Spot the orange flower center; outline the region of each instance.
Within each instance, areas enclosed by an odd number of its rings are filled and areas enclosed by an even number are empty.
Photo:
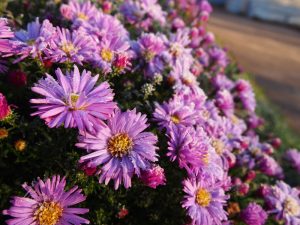
[[[61,217],[62,217],[63,209],[59,203],[53,202],[45,202],[40,205],[40,206],[36,211],[34,215],[35,215],[36,220],[38,223],[38,225],[56,225]]]
[[[209,205],[211,201],[211,194],[206,190],[202,188],[201,188],[197,191],[196,198],[196,203],[201,206],[204,207],[210,206]]]

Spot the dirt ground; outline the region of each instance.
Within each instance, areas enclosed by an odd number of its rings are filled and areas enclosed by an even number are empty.
[[[233,15],[217,9],[213,13],[209,24],[208,29],[215,33],[218,39],[224,47],[227,47],[245,71],[252,73],[254,75],[257,82],[264,90],[266,94],[279,109],[288,120],[290,126],[300,134],[300,31],[293,28],[250,20],[245,17]]]

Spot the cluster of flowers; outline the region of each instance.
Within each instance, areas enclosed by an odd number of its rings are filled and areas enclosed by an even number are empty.
[[[143,183],[152,188],[166,184],[165,170],[157,164],[159,156],[158,150],[161,145],[153,132],[145,131],[149,126],[146,116],[135,109],[122,110],[114,98],[113,90],[108,81],[111,77],[123,73],[138,73],[147,85],[143,86],[148,96],[154,93],[156,86],[162,83],[170,86],[171,98],[164,102],[157,102],[154,98],[151,124],[164,134],[168,145],[166,154],[172,162],[176,162],[181,169],[186,171],[186,178],[182,181],[184,196],[182,205],[186,210],[189,217],[187,224],[195,225],[232,224],[234,220],[242,220],[249,225],[263,225],[272,214],[278,222],[283,221],[288,225],[300,224],[300,206],[299,191],[278,180],[275,186],[263,185],[259,189],[264,197],[266,212],[258,203],[252,202],[240,212],[232,206],[229,191],[236,190],[237,195],[246,196],[250,188],[250,184],[259,172],[280,180],[284,178],[283,170],[272,155],[280,143],[277,138],[269,142],[261,142],[256,130],[264,121],[255,114],[256,104],[254,92],[249,82],[243,79],[237,79],[225,73],[230,61],[225,50],[215,44],[214,35],[206,30],[206,23],[212,10],[207,0],[167,1],[166,5],[161,5],[155,0],[126,0],[121,3],[117,2],[103,1],[101,10],[88,1],[80,2],[72,0],[67,4],[62,4],[60,10],[63,19],[70,22],[70,28],[55,26],[47,19],[40,22],[39,18],[27,25],[27,30],[12,31],[6,19],[0,18],[0,72],[7,72],[9,60],[15,63],[31,59],[39,61],[44,67],[60,66],[55,72],[56,77],[46,74],[30,89],[40,97],[29,100],[35,111],[31,116],[39,116],[51,128],[61,127],[78,129],[79,137],[76,146],[86,150],[87,154],[81,157],[79,161],[85,168],[95,168],[100,183],[108,184],[113,179],[115,190],[121,186],[131,188],[133,175],[139,177]],[[90,222],[77,215],[87,213],[87,209],[68,207],[84,201],[85,198],[77,187],[64,191],[66,181],[57,175],[43,182],[40,178],[33,187],[24,184],[24,188],[30,197],[13,197],[11,208],[2,212],[14,218],[7,220],[7,224],[35,224],[44,225],[67,224],[86,224]],[[4,121],[14,113],[4,96],[0,94],[0,120]],[[298,150],[289,150],[286,157],[299,172],[300,169],[299,154]],[[237,168],[244,168],[246,176],[242,179],[229,173]],[[200,86],[204,76],[211,86],[211,92],[205,92]],[[93,70],[98,71],[99,75],[77,68],[88,66]],[[235,218],[233,213],[240,213]],[[74,65],[72,71],[69,65]],[[20,76],[19,72],[13,76]],[[65,66],[68,70],[63,72]]]

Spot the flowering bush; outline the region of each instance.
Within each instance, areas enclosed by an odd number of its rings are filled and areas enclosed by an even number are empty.
[[[205,0],[179,0],[167,1],[145,0],[99,1],[95,2],[71,0],[64,3],[57,1],[18,1],[8,4],[7,9],[14,9],[15,16],[6,11],[5,17],[0,18],[0,125],[0,200],[0,206],[3,211],[1,222],[13,225],[121,224],[200,225],[243,224],[280,224],[295,225],[300,224],[300,206],[299,191],[283,181],[285,174],[276,151],[280,147],[281,139],[268,136],[268,118],[264,121],[256,112],[260,110],[251,84],[240,73],[239,69],[229,58],[227,52],[216,43],[213,34],[207,31],[206,25],[213,7]],[[288,162],[299,172],[299,152],[293,148],[282,158]],[[20,18],[22,7],[26,10],[21,27]]]

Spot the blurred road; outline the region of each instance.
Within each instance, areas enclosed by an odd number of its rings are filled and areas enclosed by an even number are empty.
[[[290,126],[300,133],[300,31],[289,28],[279,25],[275,25],[251,20],[244,17],[233,15],[220,10],[216,9],[211,18],[208,29],[214,33],[223,46],[228,48],[229,50],[237,60],[244,70],[253,74],[257,82],[264,90],[266,94],[288,119]]]

